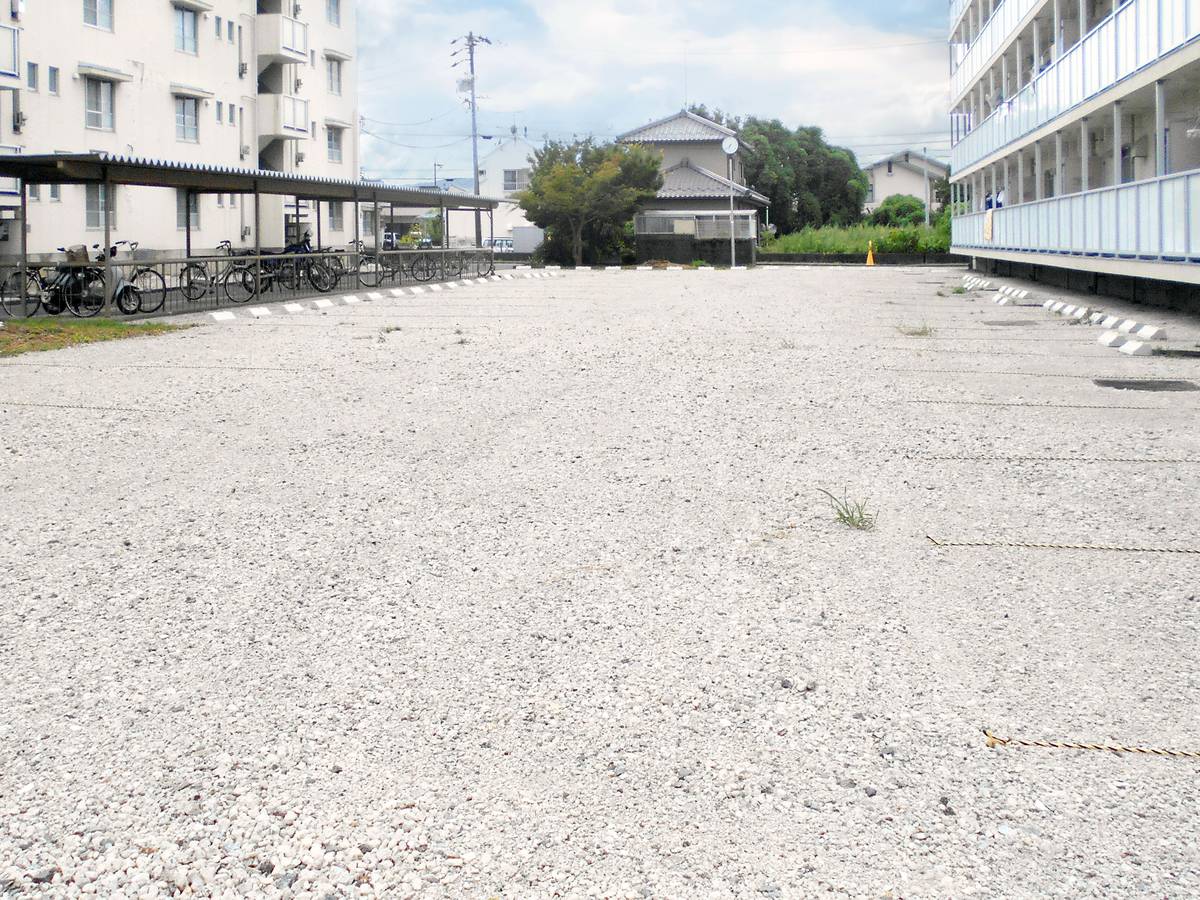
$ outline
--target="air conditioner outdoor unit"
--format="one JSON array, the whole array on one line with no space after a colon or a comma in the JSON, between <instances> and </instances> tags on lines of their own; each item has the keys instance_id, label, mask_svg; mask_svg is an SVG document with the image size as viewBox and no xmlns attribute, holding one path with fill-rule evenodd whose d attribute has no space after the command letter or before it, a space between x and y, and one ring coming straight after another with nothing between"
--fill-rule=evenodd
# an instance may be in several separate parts
<instances>
[{"instance_id":1,"label":"air conditioner outdoor unit","mask_svg":"<svg viewBox=\"0 0 1200 900\"><path fill-rule=\"evenodd\" d=\"M248 225L242 227L241 234L242 239L244 240L249 238L251 234L251 227Z\"/></svg>"},{"instance_id":2,"label":"air conditioner outdoor unit","mask_svg":"<svg viewBox=\"0 0 1200 900\"><path fill-rule=\"evenodd\" d=\"M27 115L23 112L17 112L14 117L13 124L13 132L19 132L22 130L23 126L27 124L28 120Z\"/></svg>"},{"instance_id":3,"label":"air conditioner outdoor unit","mask_svg":"<svg viewBox=\"0 0 1200 900\"><path fill-rule=\"evenodd\" d=\"M240 78L246 75L248 71L248 63L240 61L238 71Z\"/></svg>"},{"instance_id":4,"label":"air conditioner outdoor unit","mask_svg":"<svg viewBox=\"0 0 1200 900\"><path fill-rule=\"evenodd\" d=\"M298 77L295 80L295 91L299 91L303 85L303 80Z\"/></svg>"},{"instance_id":5,"label":"air conditioner outdoor unit","mask_svg":"<svg viewBox=\"0 0 1200 900\"><path fill-rule=\"evenodd\" d=\"M297 165L303 163L306 158L304 152L297 152L295 159Z\"/></svg>"},{"instance_id":6,"label":"air conditioner outdoor unit","mask_svg":"<svg viewBox=\"0 0 1200 900\"><path fill-rule=\"evenodd\" d=\"M250 154L250 149L249 145L242 145L240 149L240 155L243 160Z\"/></svg>"}]
</instances>

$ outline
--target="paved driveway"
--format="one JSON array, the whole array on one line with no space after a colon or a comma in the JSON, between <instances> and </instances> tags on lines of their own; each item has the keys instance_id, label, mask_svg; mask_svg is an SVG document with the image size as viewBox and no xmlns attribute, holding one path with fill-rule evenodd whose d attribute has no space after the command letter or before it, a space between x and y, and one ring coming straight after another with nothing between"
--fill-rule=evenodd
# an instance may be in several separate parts
<instances>
[{"instance_id":1,"label":"paved driveway","mask_svg":"<svg viewBox=\"0 0 1200 900\"><path fill-rule=\"evenodd\" d=\"M980 728L1003 735L1200 749L1200 519L1200 394L1121 392L1093 385L1092 376L1200 378L1200 359L1129 358L1094 344L1098 331L1034 310L950 294L961 273L944 269L815 269L735 272L590 272L199 326L180 334L0 360L0 882L57 896L279 895L736 897L1169 896L1200 894L1197 761L1062 750L987 749ZM880 520L871 533L839 526L819 488L869 501ZM1121 546L1130 550L933 546L938 542Z\"/></svg>"}]
</instances>

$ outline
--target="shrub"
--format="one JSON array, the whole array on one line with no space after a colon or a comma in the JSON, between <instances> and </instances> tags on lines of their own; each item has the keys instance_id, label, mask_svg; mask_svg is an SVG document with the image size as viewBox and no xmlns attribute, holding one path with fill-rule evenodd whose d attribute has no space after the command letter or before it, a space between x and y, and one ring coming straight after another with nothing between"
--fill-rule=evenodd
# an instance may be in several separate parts
<instances>
[{"instance_id":1,"label":"shrub","mask_svg":"<svg viewBox=\"0 0 1200 900\"><path fill-rule=\"evenodd\" d=\"M925 203L920 199L911 195L894 195L886 198L870 216L870 223L875 225L896 226L915 226L924 222L925 210Z\"/></svg>"},{"instance_id":2,"label":"shrub","mask_svg":"<svg viewBox=\"0 0 1200 900\"><path fill-rule=\"evenodd\" d=\"M945 217L938 220L934 226L927 228L921 225L898 228L872 225L860 225L845 227L810 228L783 236L764 245L762 249L764 253L834 254L866 255L869 241L873 241L877 253L948 252L950 244L949 218Z\"/></svg>"}]
</instances>

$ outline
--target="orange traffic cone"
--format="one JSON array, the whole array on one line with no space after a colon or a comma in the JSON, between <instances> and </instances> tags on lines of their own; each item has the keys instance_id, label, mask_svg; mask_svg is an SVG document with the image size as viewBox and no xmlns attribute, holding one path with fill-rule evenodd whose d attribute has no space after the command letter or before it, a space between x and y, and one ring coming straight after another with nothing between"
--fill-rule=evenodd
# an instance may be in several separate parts
<instances>
[{"instance_id":1,"label":"orange traffic cone","mask_svg":"<svg viewBox=\"0 0 1200 900\"><path fill-rule=\"evenodd\" d=\"M866 266L871 267L875 266L875 263L873 251L873 241L868 241L868 252L866 262Z\"/></svg>"}]
</instances>

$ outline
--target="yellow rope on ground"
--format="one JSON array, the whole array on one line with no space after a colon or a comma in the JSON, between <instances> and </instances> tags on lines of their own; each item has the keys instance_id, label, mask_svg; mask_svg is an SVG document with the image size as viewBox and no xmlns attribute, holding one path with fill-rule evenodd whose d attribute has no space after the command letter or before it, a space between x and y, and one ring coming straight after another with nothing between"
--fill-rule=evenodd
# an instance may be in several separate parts
<instances>
[{"instance_id":1,"label":"yellow rope on ground","mask_svg":"<svg viewBox=\"0 0 1200 900\"><path fill-rule=\"evenodd\" d=\"M1183 758L1200 759L1200 751L1188 751L1172 749L1106 744L1094 744L1054 741L1036 741L1017 738L1002 738L995 735L985 727L983 730L988 748L1021 747L1031 748L1102 751L1117 754L1136 754Z\"/></svg>"}]
</instances>

